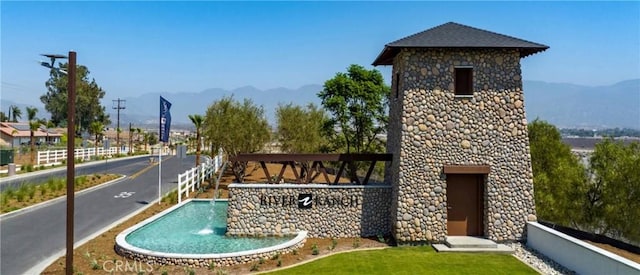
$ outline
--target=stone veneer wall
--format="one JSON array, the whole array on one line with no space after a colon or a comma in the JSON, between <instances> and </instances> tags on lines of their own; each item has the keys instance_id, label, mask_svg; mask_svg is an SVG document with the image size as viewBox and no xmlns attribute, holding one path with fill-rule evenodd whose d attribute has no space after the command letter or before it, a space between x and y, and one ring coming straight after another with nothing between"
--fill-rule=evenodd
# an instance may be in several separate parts
<instances>
[{"instance_id":1,"label":"stone veneer wall","mask_svg":"<svg viewBox=\"0 0 640 275\"><path fill-rule=\"evenodd\" d=\"M219 257L195 257L191 258L185 257L180 258L176 257L155 255L150 255L126 249L116 243L115 250L118 255L141 262L160 265L177 265L193 267L210 267L211 263L217 267L229 266L248 263L258 261L261 259L269 259L277 255L281 255L290 253L303 247L307 239L305 238L291 246L252 254L223 256ZM240 254L238 253L226 253L229 254Z\"/></svg>"},{"instance_id":2,"label":"stone veneer wall","mask_svg":"<svg viewBox=\"0 0 640 275\"><path fill-rule=\"evenodd\" d=\"M391 186L385 185L352 186L313 184L230 184L229 191L227 229L227 234L233 236L263 236L288 234L302 230L307 231L308 237L317 238L335 237L339 238L369 236L391 233L389 218L391 197ZM298 207L298 194L312 194L313 198L311 209L302 209Z\"/></svg>"},{"instance_id":3,"label":"stone veneer wall","mask_svg":"<svg viewBox=\"0 0 640 275\"><path fill-rule=\"evenodd\" d=\"M394 58L393 75L399 74L398 82L391 85L400 89L396 98L392 90L387 150L395 156L388 170L388 182L392 182L393 198L391 218L393 234L399 243L422 241L443 242L447 234L446 180L442 174L444 165L489 165L492 171L485 177L484 202L484 233L490 240L503 241L522 239L527 220L535 220L531 164L521 76L519 52L515 50L495 49L404 49ZM474 94L469 97L454 97L454 66L473 66Z\"/></svg>"}]
</instances>

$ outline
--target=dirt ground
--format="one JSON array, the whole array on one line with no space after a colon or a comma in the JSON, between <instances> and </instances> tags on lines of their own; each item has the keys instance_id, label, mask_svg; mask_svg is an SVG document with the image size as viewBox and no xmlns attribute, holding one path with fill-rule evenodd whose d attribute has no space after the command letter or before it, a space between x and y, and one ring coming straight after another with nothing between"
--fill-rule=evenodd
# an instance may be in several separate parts
<instances>
[{"instance_id":1,"label":"dirt ground","mask_svg":"<svg viewBox=\"0 0 640 275\"><path fill-rule=\"evenodd\" d=\"M295 255L291 253L282 255L278 258L266 259L261 263L257 262L241 265L211 269L207 268L190 268L182 266L164 266L154 265L151 269L145 264L138 264L137 268L147 274L189 274L191 270L197 274L244 274L261 271L266 271L289 266L314 259L323 256L343 251L358 249L382 248L390 246L386 242L373 238L361 238L321 239L307 238L305 246L297 251ZM161 204L155 204L136 216L110 229L104 233L74 250L74 274L104 274L114 270L116 264L133 264L132 260L127 259L115 253L114 248L116 235L128 228L174 205L163 201ZM63 274L65 270L65 257L61 257L46 268L42 274ZM254 169L251 163L245 182L265 182L265 177L262 169ZM228 184L234 181L231 172L227 171L223 176L219 187L222 199L228 197ZM199 198L212 198L214 193L214 187L205 182L207 190L202 193L191 193L190 197ZM269 173L279 173L281 166L277 164L268 164ZM289 182L295 180L293 173L289 167L284 174L285 180ZM318 255L313 255L312 248L315 244L318 249ZM123 273L113 272L118 275Z\"/></svg>"}]
</instances>

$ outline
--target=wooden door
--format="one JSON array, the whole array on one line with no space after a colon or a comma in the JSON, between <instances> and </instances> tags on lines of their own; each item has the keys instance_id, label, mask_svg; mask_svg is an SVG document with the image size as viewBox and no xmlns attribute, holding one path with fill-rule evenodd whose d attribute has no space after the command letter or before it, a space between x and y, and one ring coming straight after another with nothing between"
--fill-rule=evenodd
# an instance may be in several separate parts
<instances>
[{"instance_id":1,"label":"wooden door","mask_svg":"<svg viewBox=\"0 0 640 275\"><path fill-rule=\"evenodd\" d=\"M484 176L475 174L447 174L447 234L450 236L479 236L483 235L483 182Z\"/></svg>"}]
</instances>

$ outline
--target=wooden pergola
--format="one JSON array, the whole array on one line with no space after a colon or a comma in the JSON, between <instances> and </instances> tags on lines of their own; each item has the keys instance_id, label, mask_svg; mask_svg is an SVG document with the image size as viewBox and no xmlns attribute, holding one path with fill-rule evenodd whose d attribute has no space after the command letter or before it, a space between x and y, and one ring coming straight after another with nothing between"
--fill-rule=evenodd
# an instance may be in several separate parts
<instances>
[{"instance_id":1,"label":"wooden pergola","mask_svg":"<svg viewBox=\"0 0 640 275\"><path fill-rule=\"evenodd\" d=\"M325 183L334 184L338 184L346 167L351 163L364 161L371 162L366 174L362 182L358 177L354 178L356 184L366 185L367 184L374 169L376 162L381 161L387 162L392 160L392 154L240 154L229 159L235 166L242 162L248 162L250 161L259 162L266 176L268 183L279 183L282 179L287 167L291 167L297 183L303 184L312 182L319 176L324 176ZM326 167L323 163L324 161L337 162L342 162L333 182L329 178ZM282 163L283 165L277 177L272 179L266 165L267 162L276 163ZM296 162L301 163L312 163L310 168L306 171L304 166L300 166L300 173L296 167Z\"/></svg>"}]
</instances>

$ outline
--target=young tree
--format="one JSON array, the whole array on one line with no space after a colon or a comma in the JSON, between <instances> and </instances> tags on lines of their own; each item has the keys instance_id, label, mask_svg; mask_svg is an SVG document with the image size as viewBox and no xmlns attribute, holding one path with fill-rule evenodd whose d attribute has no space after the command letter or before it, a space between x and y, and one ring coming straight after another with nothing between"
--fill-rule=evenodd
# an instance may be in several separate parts
<instances>
[{"instance_id":1,"label":"young tree","mask_svg":"<svg viewBox=\"0 0 640 275\"><path fill-rule=\"evenodd\" d=\"M203 128L203 134L208 143L212 144L212 148L220 148L226 152L229 156L235 156L240 153L251 153L262 149L270 137L270 129L264 114L263 106L257 106L249 99L244 99L243 103L239 103L231 97L224 97L208 107L205 117L206 124ZM239 163L234 166L234 172L237 180L241 182L243 180L246 163ZM211 150L212 157L216 154L215 150Z\"/></svg>"},{"instance_id":2,"label":"young tree","mask_svg":"<svg viewBox=\"0 0 640 275\"><path fill-rule=\"evenodd\" d=\"M2 111L0 111L0 122L7 122L8 120L8 116Z\"/></svg>"},{"instance_id":3,"label":"young tree","mask_svg":"<svg viewBox=\"0 0 640 275\"><path fill-rule=\"evenodd\" d=\"M324 108L331 114L331 118L324 124L324 130L330 141L334 146L330 151L343 150L347 153L369 153L382 152L384 148L384 143L376 137L385 131L388 119L387 110L390 87L385 84L381 73L375 69L367 70L363 67L358 65L351 65L345 73L337 73L335 77L325 82L323 91L318 93ZM347 169L352 181L356 176L357 167L352 163Z\"/></svg>"},{"instance_id":4,"label":"young tree","mask_svg":"<svg viewBox=\"0 0 640 275\"><path fill-rule=\"evenodd\" d=\"M570 147L562 142L560 133L556 127L546 122L537 119L528 125L533 175L536 209L539 218L567 226L579 227L583 219L582 207L586 184L586 177L584 168L576 156L571 153Z\"/></svg>"},{"instance_id":5,"label":"young tree","mask_svg":"<svg viewBox=\"0 0 640 275\"><path fill-rule=\"evenodd\" d=\"M95 121L99 121L104 125L110 124L109 115L105 112L105 107L100 104L100 100L104 97L105 92L95 81L95 79L89 79L90 72L86 66L79 65L76 71L76 114L75 114L77 125L70 127L76 127L78 132L88 129L90 124ZM45 105L45 109L51 113L51 119L53 123L57 125L66 124L67 114L67 84L68 80L67 75L53 68L50 72L50 78L45 84L48 90L45 94L40 97L41 102ZM64 63L59 66L66 71L68 63Z\"/></svg>"},{"instance_id":6,"label":"young tree","mask_svg":"<svg viewBox=\"0 0 640 275\"><path fill-rule=\"evenodd\" d=\"M624 238L640 244L640 186L640 142L633 142L627 145L622 142L608 138L597 144L590 159L589 172L591 179L587 194L587 204L585 208L585 222L593 232L604 234L617 238Z\"/></svg>"},{"instance_id":7,"label":"young tree","mask_svg":"<svg viewBox=\"0 0 640 275\"><path fill-rule=\"evenodd\" d=\"M291 104L279 105L276 110L277 126L276 136L281 145L282 151L289 153L314 153L321 152L321 149L325 147L326 143L322 134L323 126L327 118L323 110L313 104L309 104L304 108L300 106Z\"/></svg>"},{"instance_id":8,"label":"young tree","mask_svg":"<svg viewBox=\"0 0 640 275\"><path fill-rule=\"evenodd\" d=\"M195 115L188 115L189 118L192 122L196 128L196 168L200 163L201 143L201 131L202 125L204 121L204 117L203 116L198 114L193 114Z\"/></svg>"},{"instance_id":9,"label":"young tree","mask_svg":"<svg viewBox=\"0 0 640 275\"><path fill-rule=\"evenodd\" d=\"M35 149L34 132L38 130L40 124L39 120L37 120L36 116L38 109L34 107L26 107L26 109L30 131L30 139L31 155L30 159L32 164L34 163L35 157Z\"/></svg>"}]
</instances>

